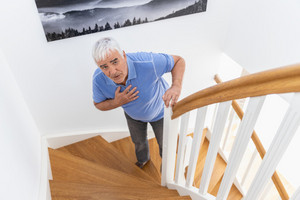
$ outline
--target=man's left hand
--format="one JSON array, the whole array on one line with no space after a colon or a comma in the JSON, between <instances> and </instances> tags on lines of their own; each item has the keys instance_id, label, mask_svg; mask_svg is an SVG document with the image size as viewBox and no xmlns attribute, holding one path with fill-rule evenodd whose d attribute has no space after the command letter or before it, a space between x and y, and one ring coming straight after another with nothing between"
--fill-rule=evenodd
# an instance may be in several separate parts
<instances>
[{"instance_id":1,"label":"man's left hand","mask_svg":"<svg viewBox=\"0 0 300 200\"><path fill-rule=\"evenodd\" d=\"M180 95L181 91L181 87L179 86L174 85L170 87L165 93L162 98L165 103L166 107L169 107L169 104L172 108L175 105Z\"/></svg>"}]
</instances>

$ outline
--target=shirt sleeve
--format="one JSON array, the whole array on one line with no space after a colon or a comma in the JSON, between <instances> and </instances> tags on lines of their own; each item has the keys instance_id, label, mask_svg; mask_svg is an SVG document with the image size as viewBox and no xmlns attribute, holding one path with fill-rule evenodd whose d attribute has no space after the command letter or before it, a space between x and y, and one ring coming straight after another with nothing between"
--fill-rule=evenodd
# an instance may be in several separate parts
<instances>
[{"instance_id":1,"label":"shirt sleeve","mask_svg":"<svg viewBox=\"0 0 300 200\"><path fill-rule=\"evenodd\" d=\"M156 73L157 77L161 77L164 73L171 72L174 66L174 60L172 56L168 54L158 53L152 53L154 68L154 69Z\"/></svg>"},{"instance_id":2,"label":"shirt sleeve","mask_svg":"<svg viewBox=\"0 0 300 200\"><path fill-rule=\"evenodd\" d=\"M100 89L95 79L93 81L93 99L95 103L99 103L107 99L104 95L103 93Z\"/></svg>"}]
</instances>

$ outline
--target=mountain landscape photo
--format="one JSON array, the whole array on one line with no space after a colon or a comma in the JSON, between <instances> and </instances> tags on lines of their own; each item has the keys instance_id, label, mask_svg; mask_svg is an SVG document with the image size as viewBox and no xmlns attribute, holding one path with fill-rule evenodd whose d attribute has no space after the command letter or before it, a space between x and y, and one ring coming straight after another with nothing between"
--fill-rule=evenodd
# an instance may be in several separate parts
<instances>
[{"instance_id":1,"label":"mountain landscape photo","mask_svg":"<svg viewBox=\"0 0 300 200\"><path fill-rule=\"evenodd\" d=\"M164 19L202 12L206 11L207 0L36 0L36 3L45 34L48 41L52 41L67 38L93 33L97 32L110 30Z\"/></svg>"}]
</instances>

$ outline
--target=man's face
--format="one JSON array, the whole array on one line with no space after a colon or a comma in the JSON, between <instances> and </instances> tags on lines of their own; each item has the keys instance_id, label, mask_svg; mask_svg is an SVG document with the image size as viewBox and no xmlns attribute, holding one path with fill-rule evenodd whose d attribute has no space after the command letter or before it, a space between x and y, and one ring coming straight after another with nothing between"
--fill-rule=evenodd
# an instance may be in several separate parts
<instances>
[{"instance_id":1,"label":"man's face","mask_svg":"<svg viewBox=\"0 0 300 200\"><path fill-rule=\"evenodd\" d=\"M108 77L116 83L125 85L128 75L128 71L127 60L124 50L123 53L123 58L116 49L115 51L110 51L110 54L105 57L106 58L99 62L97 62L97 64L106 76Z\"/></svg>"}]
</instances>

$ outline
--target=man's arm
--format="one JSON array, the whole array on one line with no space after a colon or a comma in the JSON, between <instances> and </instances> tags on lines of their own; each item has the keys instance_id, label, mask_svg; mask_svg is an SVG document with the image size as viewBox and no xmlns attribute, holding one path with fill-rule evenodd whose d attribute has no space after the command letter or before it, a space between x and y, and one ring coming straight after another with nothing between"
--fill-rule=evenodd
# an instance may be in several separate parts
<instances>
[{"instance_id":1,"label":"man's arm","mask_svg":"<svg viewBox=\"0 0 300 200\"><path fill-rule=\"evenodd\" d=\"M171 87L167 90L163 96L163 100L164 100L166 106L169 107L170 104L172 108L175 105L179 97L181 92L182 86L183 77L185 69L185 63L184 59L179 56L173 55L172 56L174 60L174 66L171 72L172 76L172 83Z\"/></svg>"},{"instance_id":2,"label":"man's arm","mask_svg":"<svg viewBox=\"0 0 300 200\"><path fill-rule=\"evenodd\" d=\"M95 107L100 110L103 111L111 110L115 108L120 107L115 103L114 99L109 99L104 101L103 101L99 103L96 103L94 102Z\"/></svg>"},{"instance_id":3,"label":"man's arm","mask_svg":"<svg viewBox=\"0 0 300 200\"><path fill-rule=\"evenodd\" d=\"M121 106L132 101L136 100L139 96L136 95L140 92L138 91L134 91L137 89L136 87L131 90L130 91L131 85L130 85L122 92L120 92L120 87L117 88L115 92L115 98L113 99L108 99L99 103L96 103L94 102L95 107L100 110L103 111L111 110Z\"/></svg>"}]
</instances>

